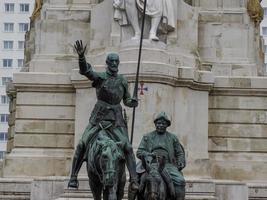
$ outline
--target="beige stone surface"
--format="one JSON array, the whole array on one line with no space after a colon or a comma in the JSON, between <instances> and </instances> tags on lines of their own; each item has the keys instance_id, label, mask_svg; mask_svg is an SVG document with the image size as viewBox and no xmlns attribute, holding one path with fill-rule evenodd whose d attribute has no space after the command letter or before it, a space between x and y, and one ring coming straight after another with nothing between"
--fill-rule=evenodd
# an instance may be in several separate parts
<instances>
[{"instance_id":1,"label":"beige stone surface","mask_svg":"<svg viewBox=\"0 0 267 200\"><path fill-rule=\"evenodd\" d=\"M0 181L0 199L3 200L30 200L31 183L32 179L26 178L22 178L18 179L18 178L7 179L1 178Z\"/></svg>"},{"instance_id":2,"label":"beige stone surface","mask_svg":"<svg viewBox=\"0 0 267 200\"><path fill-rule=\"evenodd\" d=\"M241 182L238 182L223 180L219 181L215 181L215 189L216 197L218 197L218 200L244 200L248 199L248 188L246 184Z\"/></svg>"},{"instance_id":3,"label":"beige stone surface","mask_svg":"<svg viewBox=\"0 0 267 200\"><path fill-rule=\"evenodd\" d=\"M31 186L31 200L51 200L55 199L61 195L64 191L64 182L66 178L67 177L58 177L52 176L54 177L48 177L36 178L32 181Z\"/></svg>"},{"instance_id":4,"label":"beige stone surface","mask_svg":"<svg viewBox=\"0 0 267 200\"><path fill-rule=\"evenodd\" d=\"M14 73L14 76L13 81L15 85L18 84L18 85L27 84L31 84L34 86L39 86L39 90L41 85L52 85L54 84L57 87L64 86L68 87L71 82L70 81L69 75L66 73L49 73L41 72L43 73L37 72L31 72L33 73L25 72L21 72L19 73Z\"/></svg>"},{"instance_id":5,"label":"beige stone surface","mask_svg":"<svg viewBox=\"0 0 267 200\"><path fill-rule=\"evenodd\" d=\"M257 124L266 124L267 120L267 112L264 110L234 110L227 109L223 110L210 110L209 113L209 120L214 123L238 123Z\"/></svg>"},{"instance_id":6,"label":"beige stone surface","mask_svg":"<svg viewBox=\"0 0 267 200\"><path fill-rule=\"evenodd\" d=\"M263 199L267 197L267 185L266 181L261 181L263 182L250 182L247 184L249 189L249 196L250 200L254 200Z\"/></svg>"},{"instance_id":7,"label":"beige stone surface","mask_svg":"<svg viewBox=\"0 0 267 200\"><path fill-rule=\"evenodd\" d=\"M255 49L260 50L260 42L257 36L255 36L255 32L258 33L258 31L250 20L246 12L246 1L234 1L226 0L228 1L220 0L216 1L208 0L194 0L193 5L201 7L199 18L199 53L203 62L212 63L212 72L218 76L258 76L258 70L257 66L260 59L259 55L253 56L255 53ZM262 64L258 64L262 67Z\"/></svg>"},{"instance_id":8,"label":"beige stone surface","mask_svg":"<svg viewBox=\"0 0 267 200\"><path fill-rule=\"evenodd\" d=\"M219 124L213 123L215 124L209 124L209 136L212 137L221 137L239 138L249 138L254 139L252 138L257 138L259 139L263 137L265 138L267 135L267 125L263 124Z\"/></svg>"},{"instance_id":9,"label":"beige stone surface","mask_svg":"<svg viewBox=\"0 0 267 200\"><path fill-rule=\"evenodd\" d=\"M10 129L9 133L11 138L8 146L11 153L7 155L4 165L3 176L6 177L45 176L49 175L53 176L58 174L65 175L69 173L69 167L73 150L74 140L74 123L75 109L73 89L70 85L70 79L67 74L59 73L55 74L51 73L19 73L14 76L14 85L17 90L16 97L16 105L11 118L14 122Z\"/></svg>"},{"instance_id":10,"label":"beige stone surface","mask_svg":"<svg viewBox=\"0 0 267 200\"><path fill-rule=\"evenodd\" d=\"M17 106L16 109L16 118L19 119L46 119L50 120L53 119L70 120L74 120L75 107L53 106Z\"/></svg>"},{"instance_id":11,"label":"beige stone surface","mask_svg":"<svg viewBox=\"0 0 267 200\"><path fill-rule=\"evenodd\" d=\"M248 89L266 89L266 85L267 79L266 77L241 77L243 76L231 77L224 76L222 77L216 77L214 86L220 88L230 88L235 89L233 88L239 89L237 88Z\"/></svg>"},{"instance_id":12,"label":"beige stone surface","mask_svg":"<svg viewBox=\"0 0 267 200\"><path fill-rule=\"evenodd\" d=\"M26 153L25 149L15 148L16 151L13 150L11 154L7 155L5 160L4 177L27 177L50 176L64 176L68 174L70 169L70 165L72 152L71 150L65 150L49 149L47 150L43 149L37 150L39 149L29 149Z\"/></svg>"},{"instance_id":13,"label":"beige stone surface","mask_svg":"<svg viewBox=\"0 0 267 200\"><path fill-rule=\"evenodd\" d=\"M248 161L255 162L259 162L263 160L267 159L267 155L260 152L249 152L251 153L243 152L233 152L217 151L219 152L214 152L210 153L210 159L213 159L219 161L223 161L228 158L229 159L233 160L236 162L244 162Z\"/></svg>"},{"instance_id":14,"label":"beige stone surface","mask_svg":"<svg viewBox=\"0 0 267 200\"><path fill-rule=\"evenodd\" d=\"M21 120L16 120L15 132L18 133L41 133L46 134L44 133L51 134L55 133L60 134L66 134L70 135L74 133L74 121L56 120L58 119L50 120L39 120L35 119L31 120L25 119L19 119Z\"/></svg>"},{"instance_id":15,"label":"beige stone surface","mask_svg":"<svg viewBox=\"0 0 267 200\"><path fill-rule=\"evenodd\" d=\"M74 143L73 139L73 135L59 134L56 133L52 134L42 134L38 133L30 134L28 133L24 134L20 133L20 134L17 133L14 137L14 147L24 147L35 148L33 147L40 148L69 148L73 147Z\"/></svg>"},{"instance_id":16,"label":"beige stone surface","mask_svg":"<svg viewBox=\"0 0 267 200\"><path fill-rule=\"evenodd\" d=\"M221 179L250 180L264 180L266 176L266 153L267 151L265 137L266 139L266 97L265 93L266 81L266 77L216 77L215 80L214 91L210 97L209 106L209 149L212 166L212 176Z\"/></svg>"},{"instance_id":17,"label":"beige stone surface","mask_svg":"<svg viewBox=\"0 0 267 200\"><path fill-rule=\"evenodd\" d=\"M213 96L215 97L210 97L209 106L210 109L214 108L221 109L247 109L262 110L266 109L267 105L267 99L266 97L254 96Z\"/></svg>"},{"instance_id":18,"label":"beige stone surface","mask_svg":"<svg viewBox=\"0 0 267 200\"><path fill-rule=\"evenodd\" d=\"M75 105L75 101L74 94L72 93L49 93L33 92L24 92L22 93L18 93L17 96L17 105L46 105L65 106L73 106Z\"/></svg>"},{"instance_id":19,"label":"beige stone surface","mask_svg":"<svg viewBox=\"0 0 267 200\"><path fill-rule=\"evenodd\" d=\"M227 151L232 152L230 151L247 152L263 152L263 153L267 152L267 148L266 144L267 140L266 139L258 138L260 139L255 139L239 138L215 138L215 137L209 139L209 149L211 152L214 151Z\"/></svg>"},{"instance_id":20,"label":"beige stone surface","mask_svg":"<svg viewBox=\"0 0 267 200\"><path fill-rule=\"evenodd\" d=\"M266 167L267 167L266 163L261 160L251 162L251 160L241 161L229 159L228 154L224 155L225 159L220 161L213 160L212 163L212 176L218 179L238 180L242 181L243 180L259 180L263 181L266 180L267 173L266 172Z\"/></svg>"}]
</instances>

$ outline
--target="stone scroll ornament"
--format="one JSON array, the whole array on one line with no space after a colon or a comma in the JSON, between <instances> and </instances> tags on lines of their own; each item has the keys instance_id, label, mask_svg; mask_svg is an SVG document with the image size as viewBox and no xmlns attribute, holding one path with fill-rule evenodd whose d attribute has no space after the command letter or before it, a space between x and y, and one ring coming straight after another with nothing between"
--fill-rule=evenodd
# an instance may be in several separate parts
<instances>
[{"instance_id":1,"label":"stone scroll ornament","mask_svg":"<svg viewBox=\"0 0 267 200\"><path fill-rule=\"evenodd\" d=\"M264 11L260 3L261 3L262 0L248 0L247 6L247 10L250 17L254 22L256 27L257 26L258 26L263 19Z\"/></svg>"},{"instance_id":2,"label":"stone scroll ornament","mask_svg":"<svg viewBox=\"0 0 267 200\"><path fill-rule=\"evenodd\" d=\"M175 27L175 21L174 8L172 0L147 0L147 5L145 14L151 18L151 26L149 34L149 39L151 40L158 41L159 39L157 36L157 30L161 22L163 25L164 23L165 31L166 32L174 31ZM113 0L114 12L114 18L121 26L131 24L134 31L134 37L131 39L140 39L141 35L141 32L139 24L139 17L143 11L144 5L144 0L135 0L136 2L129 0Z\"/></svg>"}]
</instances>

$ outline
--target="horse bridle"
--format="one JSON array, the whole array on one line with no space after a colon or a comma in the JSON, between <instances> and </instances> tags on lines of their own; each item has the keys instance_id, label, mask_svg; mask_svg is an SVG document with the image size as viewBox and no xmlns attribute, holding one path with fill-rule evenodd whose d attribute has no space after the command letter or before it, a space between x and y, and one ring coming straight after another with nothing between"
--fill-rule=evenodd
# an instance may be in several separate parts
<instances>
[{"instance_id":1,"label":"horse bridle","mask_svg":"<svg viewBox=\"0 0 267 200\"><path fill-rule=\"evenodd\" d=\"M111 173L112 175L114 173L115 175L116 171L117 170L104 170L102 165L102 161L100 161L100 165L99 165L101 173L97 173L99 177L100 181L104 186L105 188L106 184L105 179L104 180L103 175ZM100 157L100 160L104 158Z\"/></svg>"}]
</instances>

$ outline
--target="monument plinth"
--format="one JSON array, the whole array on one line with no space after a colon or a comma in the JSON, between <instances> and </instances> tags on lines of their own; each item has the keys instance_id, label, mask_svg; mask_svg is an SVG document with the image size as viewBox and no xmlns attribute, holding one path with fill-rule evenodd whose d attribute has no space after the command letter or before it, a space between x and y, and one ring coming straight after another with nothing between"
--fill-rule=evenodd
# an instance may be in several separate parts
<instances>
[{"instance_id":1,"label":"monument plinth","mask_svg":"<svg viewBox=\"0 0 267 200\"><path fill-rule=\"evenodd\" d=\"M169 130L175 133L185 148L187 164L184 174L188 183L187 194L199 195L199 188L213 198L221 199L221 193L239 187L240 195L235 196L235 200L244 200L244 192L253 197L255 188L263 189L266 185L266 159L267 155L266 138L266 127L267 119L265 113L266 104L267 81L263 75L262 45L258 27L248 13L246 0L198 0L186 1L173 1L175 25L174 30L166 32L164 24L158 26L158 42L151 32L151 16L147 16L141 62L139 93L139 105L136 111L136 123L133 147L137 148L143 134L153 129L153 116L164 109L172 119L172 125ZM114 8L111 1L98 1L78 0L53 2L44 0L39 15L32 23L31 29L27 34L24 72L16 73L9 94L11 98L8 150L4 164L3 177L26 177L69 176L70 167L73 151L87 123L95 101L95 92L90 82L78 73L78 64L73 45L78 38L88 45L86 57L96 71L105 71L104 65L107 54L111 52L118 52L121 61L119 71L128 79L131 92L133 90L137 63L139 43L135 36L137 31L130 25L121 25L114 18ZM131 121L131 110L126 108L129 125ZM215 179L228 179L225 181L215 181ZM243 184L251 182L248 188Z\"/></svg>"}]
</instances>

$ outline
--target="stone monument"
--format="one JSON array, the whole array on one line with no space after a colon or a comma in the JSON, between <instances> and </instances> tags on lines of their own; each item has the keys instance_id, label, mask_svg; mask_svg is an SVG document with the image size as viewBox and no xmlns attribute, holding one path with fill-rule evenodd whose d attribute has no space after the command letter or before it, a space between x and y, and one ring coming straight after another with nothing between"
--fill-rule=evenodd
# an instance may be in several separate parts
<instances>
[{"instance_id":1,"label":"stone monument","mask_svg":"<svg viewBox=\"0 0 267 200\"><path fill-rule=\"evenodd\" d=\"M263 75L263 45L259 33L259 28L249 14L246 0L205 0L177 1L171 0L174 14L174 29L166 32L165 24L151 25L154 18L146 17L140 75L139 96L139 105L136 111L136 123L133 147L136 151L143 134L153 129L153 115L163 110L171 116L172 125L170 131L176 134L185 149L187 164L184 174L186 182L186 198L197 199L206 198L222 200L238 200L266 198L267 177L266 166L267 149L266 142L266 107L267 79ZM32 20L31 29L26 36L25 66L20 73L14 74L13 84L9 87L8 92L11 100L10 109L8 152L4 161L1 183L9 187L3 187L1 194L25 195L22 191L35 200L41 199L42 193L52 198L64 199L64 181L70 172L71 158L75 147L87 123L96 100L94 90L90 82L79 74L77 58L73 46L74 41L81 38L89 47L86 57L98 71L104 71L105 56L110 52L117 52L120 57L120 72L128 79L131 92L133 88L136 69L139 42L137 38L132 38L138 35L131 25L122 26L114 18L114 1L80 0L59 0L55 1L43 0L37 16ZM131 120L131 109L125 108L130 124ZM151 26L157 29L156 38L151 33ZM81 181L87 172L81 173ZM135 6L138 18L139 10ZM160 15L164 23L164 15ZM13 183L17 187L11 187ZM18 188L13 190L7 188ZM227 192L227 197L223 196Z\"/></svg>"}]
</instances>

